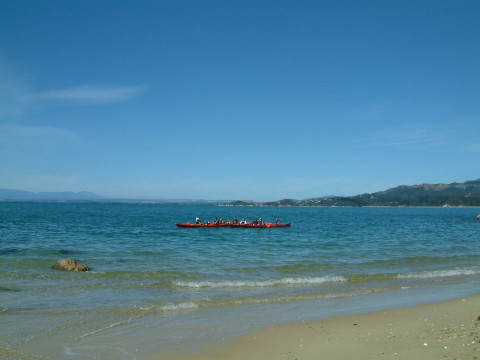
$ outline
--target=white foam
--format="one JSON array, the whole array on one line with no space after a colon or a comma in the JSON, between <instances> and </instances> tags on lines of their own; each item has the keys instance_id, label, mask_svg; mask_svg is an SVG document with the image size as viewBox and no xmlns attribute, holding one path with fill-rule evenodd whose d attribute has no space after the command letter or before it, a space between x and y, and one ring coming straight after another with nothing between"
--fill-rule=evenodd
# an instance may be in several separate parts
<instances>
[{"instance_id":1,"label":"white foam","mask_svg":"<svg viewBox=\"0 0 480 360\"><path fill-rule=\"evenodd\" d=\"M426 278L424 279L432 278L453 277L457 276L474 275L480 273L480 269L451 269L449 270L445 270L427 271L416 273L400 274L396 276L399 278L405 279L416 278Z\"/></svg>"},{"instance_id":2,"label":"white foam","mask_svg":"<svg viewBox=\"0 0 480 360\"><path fill-rule=\"evenodd\" d=\"M69 347L64 345L64 354L69 356L76 357L80 356L82 358L89 358L99 350L103 352L107 351L113 358L121 359L126 359L137 360L136 356L129 352L121 348L115 348L107 346L81 346ZM118 354L112 354L116 352ZM94 358L98 358L95 355Z\"/></svg>"},{"instance_id":3,"label":"white foam","mask_svg":"<svg viewBox=\"0 0 480 360\"><path fill-rule=\"evenodd\" d=\"M183 302L185 303L173 304L168 304L161 307L162 312L163 311L173 311L190 310L194 310L199 308L199 305L193 302Z\"/></svg>"},{"instance_id":4,"label":"white foam","mask_svg":"<svg viewBox=\"0 0 480 360\"><path fill-rule=\"evenodd\" d=\"M347 280L342 276L324 276L322 277L291 277L276 279L252 281L254 280L243 280L221 281L206 281L174 282L175 285L180 287L199 288L231 288L254 287L268 287L286 285L312 285L330 282L342 282Z\"/></svg>"},{"instance_id":5,"label":"white foam","mask_svg":"<svg viewBox=\"0 0 480 360\"><path fill-rule=\"evenodd\" d=\"M109 329L127 324L134 320L143 316L145 314L141 314L131 318L114 323L110 324L106 326L92 331L79 336L73 340L75 342L91 336Z\"/></svg>"}]
</instances>

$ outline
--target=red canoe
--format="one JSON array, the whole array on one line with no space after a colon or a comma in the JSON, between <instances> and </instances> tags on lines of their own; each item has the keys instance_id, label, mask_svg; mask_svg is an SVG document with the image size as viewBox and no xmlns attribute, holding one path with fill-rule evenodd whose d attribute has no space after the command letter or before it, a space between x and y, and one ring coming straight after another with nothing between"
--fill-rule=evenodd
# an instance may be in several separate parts
<instances>
[{"instance_id":1,"label":"red canoe","mask_svg":"<svg viewBox=\"0 0 480 360\"><path fill-rule=\"evenodd\" d=\"M230 224L230 227L252 228L264 228L283 227L289 227L290 225L290 223L283 224L265 223L265 225L255 225L251 223L246 223L248 224Z\"/></svg>"},{"instance_id":2,"label":"red canoe","mask_svg":"<svg viewBox=\"0 0 480 360\"><path fill-rule=\"evenodd\" d=\"M179 227L188 228L207 227L225 227L230 225L227 223L220 224L204 223L200 224L184 223L176 223L176 226Z\"/></svg>"}]
</instances>

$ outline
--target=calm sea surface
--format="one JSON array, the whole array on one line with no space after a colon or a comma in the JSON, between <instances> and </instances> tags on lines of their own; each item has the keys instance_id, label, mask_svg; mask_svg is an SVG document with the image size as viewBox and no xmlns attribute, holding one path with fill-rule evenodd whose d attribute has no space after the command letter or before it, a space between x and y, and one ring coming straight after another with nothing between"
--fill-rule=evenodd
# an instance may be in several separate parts
<instances>
[{"instance_id":1,"label":"calm sea surface","mask_svg":"<svg viewBox=\"0 0 480 360\"><path fill-rule=\"evenodd\" d=\"M294 208L187 206L171 206L135 204L6 203L0 203L0 359L144 359L152 354L182 350L195 350L200 344L221 342L266 326L356 312L364 312L445 300L477 293L480 288L480 221L475 220L480 208ZM260 217L267 221L291 222L291 228L250 229L222 228L176 228L175 222L193 222L197 216L204 220ZM55 271L50 267L61 258L76 259L90 267L92 271L79 273Z\"/></svg>"}]
</instances>

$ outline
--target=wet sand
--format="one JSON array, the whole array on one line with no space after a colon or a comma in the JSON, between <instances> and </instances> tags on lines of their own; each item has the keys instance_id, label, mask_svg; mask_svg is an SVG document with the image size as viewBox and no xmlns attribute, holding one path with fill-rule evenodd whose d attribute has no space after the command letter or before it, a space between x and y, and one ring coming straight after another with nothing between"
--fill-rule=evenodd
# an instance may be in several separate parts
<instances>
[{"instance_id":1,"label":"wet sand","mask_svg":"<svg viewBox=\"0 0 480 360\"><path fill-rule=\"evenodd\" d=\"M359 360L374 359L396 359L407 360L416 359L431 360L450 359L475 360L480 359L480 294L451 301L365 314L351 315L267 328L239 338L221 346L207 347L198 353L192 354L185 353L169 354L153 357L152 360L218 360L222 359L237 360L314 360L323 359L332 360L355 359Z\"/></svg>"}]
</instances>

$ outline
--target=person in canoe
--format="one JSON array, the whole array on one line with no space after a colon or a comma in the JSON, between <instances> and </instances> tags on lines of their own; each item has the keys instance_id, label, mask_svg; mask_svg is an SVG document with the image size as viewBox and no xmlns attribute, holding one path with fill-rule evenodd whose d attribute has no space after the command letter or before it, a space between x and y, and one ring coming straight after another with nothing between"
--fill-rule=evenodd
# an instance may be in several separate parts
<instances>
[{"instance_id":1,"label":"person in canoe","mask_svg":"<svg viewBox=\"0 0 480 360\"><path fill-rule=\"evenodd\" d=\"M201 223L200 218L197 217L195 221L195 225L196 224L200 225Z\"/></svg>"},{"instance_id":2,"label":"person in canoe","mask_svg":"<svg viewBox=\"0 0 480 360\"><path fill-rule=\"evenodd\" d=\"M265 222L260 218L258 222L258 225L265 226Z\"/></svg>"},{"instance_id":3,"label":"person in canoe","mask_svg":"<svg viewBox=\"0 0 480 360\"><path fill-rule=\"evenodd\" d=\"M240 223L240 224L245 225L247 224L246 220L242 217Z\"/></svg>"},{"instance_id":4,"label":"person in canoe","mask_svg":"<svg viewBox=\"0 0 480 360\"><path fill-rule=\"evenodd\" d=\"M258 225L258 221L257 218L254 218L254 220L252 222L253 225Z\"/></svg>"},{"instance_id":5,"label":"person in canoe","mask_svg":"<svg viewBox=\"0 0 480 360\"><path fill-rule=\"evenodd\" d=\"M278 224L276 225L280 224L280 222L278 218L276 218L275 224Z\"/></svg>"},{"instance_id":6,"label":"person in canoe","mask_svg":"<svg viewBox=\"0 0 480 360\"><path fill-rule=\"evenodd\" d=\"M219 220L215 217L214 216L213 223L213 224L218 225L219 224Z\"/></svg>"},{"instance_id":7,"label":"person in canoe","mask_svg":"<svg viewBox=\"0 0 480 360\"><path fill-rule=\"evenodd\" d=\"M238 224L238 220L236 216L235 215L232 221L232 224Z\"/></svg>"}]
</instances>

